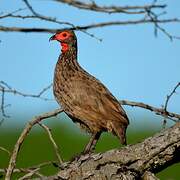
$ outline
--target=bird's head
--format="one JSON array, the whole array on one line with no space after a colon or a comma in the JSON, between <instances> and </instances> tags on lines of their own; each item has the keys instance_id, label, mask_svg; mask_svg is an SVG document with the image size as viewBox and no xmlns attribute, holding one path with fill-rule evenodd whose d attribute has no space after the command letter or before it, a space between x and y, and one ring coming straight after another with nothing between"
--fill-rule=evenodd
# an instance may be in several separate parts
<instances>
[{"instance_id":1,"label":"bird's head","mask_svg":"<svg viewBox=\"0 0 180 180\"><path fill-rule=\"evenodd\" d=\"M62 47L62 52L66 52L67 51L72 47L76 47L77 41L75 33L71 30L60 30L62 31L58 31L57 33L50 37L49 41L56 40L60 42Z\"/></svg>"}]
</instances>

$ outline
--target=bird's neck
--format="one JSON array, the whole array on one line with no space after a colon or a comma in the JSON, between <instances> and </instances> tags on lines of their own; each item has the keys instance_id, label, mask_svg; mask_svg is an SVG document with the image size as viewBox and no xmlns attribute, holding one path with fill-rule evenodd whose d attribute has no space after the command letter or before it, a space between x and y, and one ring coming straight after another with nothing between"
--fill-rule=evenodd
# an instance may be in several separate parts
<instances>
[{"instance_id":1,"label":"bird's neck","mask_svg":"<svg viewBox=\"0 0 180 180\"><path fill-rule=\"evenodd\" d=\"M71 69L71 70L75 69L73 70L78 70L80 66L79 65L77 61L77 45L73 45L75 46L68 47L66 51L65 52L62 48L62 52L60 56L59 55L58 63L61 67L63 66L66 70Z\"/></svg>"}]
</instances>

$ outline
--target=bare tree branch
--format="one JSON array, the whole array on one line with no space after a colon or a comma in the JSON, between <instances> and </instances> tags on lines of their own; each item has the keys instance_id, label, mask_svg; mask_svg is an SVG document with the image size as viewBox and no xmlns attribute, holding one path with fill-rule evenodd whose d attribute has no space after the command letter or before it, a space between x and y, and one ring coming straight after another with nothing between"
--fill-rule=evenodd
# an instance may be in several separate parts
<instances>
[{"instance_id":1,"label":"bare tree branch","mask_svg":"<svg viewBox=\"0 0 180 180\"><path fill-rule=\"evenodd\" d=\"M34 118L28 123L15 144L12 154L6 149L0 146L0 149L10 155L10 161L7 169L0 169L0 172L6 173L5 180L10 180L11 176L13 172L21 172L25 173L20 180L35 177L33 176L46 179L39 171L44 164L24 169L26 168L15 169L17 157L22 144L34 125L39 124L45 129L54 148L58 161L57 163L50 162L49 164L60 164L64 169L54 176L47 178L56 179L80 178L89 179L98 179L99 177L115 179L124 178L133 178L156 179L155 174L170 164L180 161L178 154L180 151L180 123L178 123L173 127L154 136L145 140L144 142L134 145L130 145L120 150L114 150L101 154L97 154L82 156L79 161L75 161L71 163L63 163L58 151L58 148L52 136L50 129L46 126L39 123L43 120L50 117L55 116L64 111L61 109L56 109L58 110L43 114ZM54 17L44 15L35 10L37 8L32 6L29 0L22 0L26 6L26 8L20 8L15 11L7 13L0 12L0 19L10 18L11 19L28 19L44 21L57 24L59 28L46 28L37 26L33 27L17 27L8 27L2 24L0 27L0 31L5 32L19 32L28 33L32 32L47 33L56 33L58 30L69 29L81 31L94 38L101 40L86 30L111 26L119 26L145 24L150 24L154 26L154 35L157 36L160 31L171 40L180 38L169 33L163 26L163 24L176 23L180 23L180 18L160 18L167 12L165 12L167 5L165 4L157 4L158 0L154 0L151 4L146 4L138 6L121 6L113 5L111 6L99 5L94 1L91 0L88 2L77 0L51 0L51 2L62 3L76 8L95 12L112 14L116 13L128 15L129 20L118 19L105 22L98 21L98 23L86 24L81 25L70 23L72 22L61 21ZM143 108L151 111L163 117L165 122L167 117L175 122L180 121L180 114L166 111L170 99L180 85L180 82L178 84L167 97L164 107L158 108L139 102L133 102L124 100L120 101L121 104ZM41 97L51 86L51 84L37 94L27 94L16 90L3 81L0 81L1 102L0 109L4 117L8 117L5 112L5 108L9 105L5 105L5 97L6 93L16 94L24 97L39 98L45 100L49 99ZM28 10L27 14L22 13L24 9ZM4 119L0 120L0 125L1 125Z\"/></svg>"},{"instance_id":2,"label":"bare tree branch","mask_svg":"<svg viewBox=\"0 0 180 180\"><path fill-rule=\"evenodd\" d=\"M173 95L174 94L175 94L177 89L180 85L180 82L178 83L177 84L173 89L172 92L168 95L167 96L165 103L164 110L167 111L167 109L168 103L170 99Z\"/></svg>"},{"instance_id":3,"label":"bare tree branch","mask_svg":"<svg viewBox=\"0 0 180 180\"><path fill-rule=\"evenodd\" d=\"M36 12L35 11L28 1L29 0L22 0L26 5L27 7L32 13L33 14L36 16L40 15Z\"/></svg>"},{"instance_id":4,"label":"bare tree branch","mask_svg":"<svg viewBox=\"0 0 180 180\"><path fill-rule=\"evenodd\" d=\"M122 103L120 104L123 105L128 105L134 107L138 107L146 109L151 111L157 114L158 115L168 118L176 122L180 120L180 115L172 112L168 112L167 109L154 107L144 103L140 102L135 102L126 100L122 100L118 102ZM50 100L50 99L42 97L42 94L46 92L50 87L51 89L52 84L51 84L44 88L38 93L36 94L28 94L18 91L17 90L13 88L5 82L4 81L0 81L0 92L9 93L11 93L15 95L19 95L24 97L39 98L43 100ZM1 107L3 107L3 112L5 107L4 104L4 98L3 101L1 99ZM179 85L177 85L174 89L172 95L175 92ZM170 97L172 96L171 94ZM169 99L168 100L169 102ZM2 109L1 110L2 112Z\"/></svg>"},{"instance_id":5,"label":"bare tree branch","mask_svg":"<svg viewBox=\"0 0 180 180\"><path fill-rule=\"evenodd\" d=\"M37 174L37 172L41 169L38 168L33 170L32 170L26 174L22 177L17 180L26 180L32 178L33 175ZM39 176L42 178L42 175ZM39 175L39 174L38 173L38 175Z\"/></svg>"},{"instance_id":6,"label":"bare tree branch","mask_svg":"<svg viewBox=\"0 0 180 180\"><path fill-rule=\"evenodd\" d=\"M146 19L142 18L144 19L135 20L123 21L113 21L107 22L97 23L86 25L70 27L69 29L69 27L57 29L43 28L34 28L16 27L12 27L0 26L0 31L9 32L22 32L27 33L31 32L48 33L54 33L58 31L59 30L67 29L76 30L85 30L90 29L103 27L110 26L130 25L145 24L154 24L155 22L158 23L162 24L169 23L179 23L180 21L180 19L176 18L170 19L157 19L159 20Z\"/></svg>"},{"instance_id":7,"label":"bare tree branch","mask_svg":"<svg viewBox=\"0 0 180 180\"><path fill-rule=\"evenodd\" d=\"M49 89L52 87L52 84L49 85L41 90L38 94L29 94L23 93L14 89L8 89L4 90L4 92L9 93L13 93L15 95L19 95L25 97L38 98L44 100L50 100L50 99L42 97L41 98L42 94L43 94ZM1 88L0 90L1 92Z\"/></svg>"},{"instance_id":8,"label":"bare tree branch","mask_svg":"<svg viewBox=\"0 0 180 180\"><path fill-rule=\"evenodd\" d=\"M149 172L151 171L146 171L142 177L142 180L161 180L155 176L154 173Z\"/></svg>"},{"instance_id":9,"label":"bare tree branch","mask_svg":"<svg viewBox=\"0 0 180 180\"><path fill-rule=\"evenodd\" d=\"M179 158L180 148L180 123L176 123L173 127L169 128L158 133L152 137L145 139L143 142L132 145L129 145L123 148L111 150L104 153L93 154L89 155L82 156L78 161L74 161L69 164L64 170L59 171L56 175L48 177L49 180L62 179L60 180L71 179L113 179L111 180L120 179L141 179L145 172L148 171L152 173L157 173L165 168L170 165L175 163L180 162L180 156ZM47 179L47 177L45 177L41 179Z\"/></svg>"},{"instance_id":10,"label":"bare tree branch","mask_svg":"<svg viewBox=\"0 0 180 180\"><path fill-rule=\"evenodd\" d=\"M47 126L43 124L39 123L38 123L47 133L50 140L53 146L55 153L56 156L59 164L62 165L63 163L63 161L60 155L59 148L56 143L54 139L53 138L52 134L51 133L51 129Z\"/></svg>"},{"instance_id":11,"label":"bare tree branch","mask_svg":"<svg viewBox=\"0 0 180 180\"><path fill-rule=\"evenodd\" d=\"M56 29L42 28L31 28L17 27L12 27L0 26L0 31L9 32L21 32L25 33L34 32L38 33L36 32L43 33L54 33L58 31L60 29Z\"/></svg>"},{"instance_id":12,"label":"bare tree branch","mask_svg":"<svg viewBox=\"0 0 180 180\"><path fill-rule=\"evenodd\" d=\"M27 7L34 16L31 16L31 18L36 18L47 21L59 24L63 24L72 26L74 25L68 22L65 22L59 21L55 18L50 17L42 15L36 12L33 8L28 1L29 0L22 0L26 5ZM24 18L26 18L25 16Z\"/></svg>"},{"instance_id":13,"label":"bare tree branch","mask_svg":"<svg viewBox=\"0 0 180 180\"><path fill-rule=\"evenodd\" d=\"M135 102L131 101L121 100L122 101L118 101L123 105L128 105L134 107L138 107L146 109L156 113L158 115L165 116L174 121L175 122L179 121L180 119L180 114L178 114L170 112L164 110L164 108L157 108L141 102ZM174 118L176 119L171 119Z\"/></svg>"},{"instance_id":14,"label":"bare tree branch","mask_svg":"<svg viewBox=\"0 0 180 180\"><path fill-rule=\"evenodd\" d=\"M31 166L33 167L21 168L15 168L13 171L13 173L28 173L34 170L39 169L39 170L47 166L47 167L51 165L53 165L58 162L47 161L49 162L44 162L37 165ZM6 168L2 168L1 170L0 168L0 173L4 174L5 175L7 171L7 170ZM33 175L36 175L38 177L43 177L43 175L38 172L37 172Z\"/></svg>"},{"instance_id":15,"label":"bare tree branch","mask_svg":"<svg viewBox=\"0 0 180 180\"><path fill-rule=\"evenodd\" d=\"M13 172L16 173L24 173L28 174L32 172L33 170L34 172L34 169L28 168L18 168L20 169L16 168L15 168ZM33 175L36 175L37 177L41 177L42 179L43 175L36 171ZM0 173L5 174L6 174L6 169L0 169ZM1 175L0 177L1 179ZM3 178L3 175L2 176Z\"/></svg>"},{"instance_id":16,"label":"bare tree branch","mask_svg":"<svg viewBox=\"0 0 180 180\"><path fill-rule=\"evenodd\" d=\"M160 150L162 153L166 153L166 149L165 149L164 145L168 148L172 149L173 148L169 146L174 146L178 148L180 146L179 141L180 143L180 123L177 123L174 127L169 130L164 131L159 135L155 135L154 138L148 138L145 142L131 146L127 146L126 148L122 149L123 152L120 151L120 154L126 154L125 158L126 156L127 158L127 152L130 152L129 153L130 159L132 156L132 152L131 151L136 152L138 155L139 151L147 153L151 155L156 160L157 157L156 157L159 153ZM40 116L36 117L30 122L28 123L23 131L20 136L14 148L7 171L6 178L7 180L10 179L11 175L16 164L16 159L20 148L24 140L30 131L33 126L38 123L42 120L56 115L63 111L58 109L52 112L44 114ZM84 158L79 161L81 162L75 162L76 167L78 163L78 167L82 165L85 162L89 163L89 158L91 161L91 158L96 161L102 158L102 157L101 153L99 157L97 154L98 158L94 158L94 156L90 157L92 158L86 157L82 157ZM67 164L65 170L68 174L69 170L68 169L73 167L74 169L74 162L72 164L71 162L70 166L66 163ZM135 161L141 161L145 159L145 158L140 155L141 159L136 160L132 160L132 162L135 162L135 164L140 164ZM151 168L152 162L151 161L152 157L150 158L149 156L149 159L146 160L151 162L148 164ZM163 165L161 161L159 165L156 164L156 168ZM175 144L171 141L173 137L178 139L174 140ZM148 147L153 151L153 152L152 152L146 149L148 148ZM153 145L151 146L157 146L158 143L158 147L150 147L148 146ZM117 154L117 151L113 150L113 153ZM169 163L170 162L165 162L165 159L163 159L164 164L165 163ZM129 167L130 172L132 170L128 163L127 163L130 168ZM165 139L167 144L163 144ZM136 153L133 157L137 158ZM118 157L123 157L125 156L118 155ZM174 153L172 158L177 158L176 156L174 157ZM160 144L163 146L163 147L159 147ZM126 152L123 151L124 149L128 151ZM145 169L143 169L142 172L145 172ZM156 139L160 137L160 140ZM146 161L142 163L146 164ZM157 170L157 169L153 170L153 172ZM128 159L129 163L131 160ZM168 143L167 140L167 136L168 138ZM164 141L162 142L160 143L160 141ZM146 145L147 147L143 147ZM168 151L168 155L170 155L169 153ZM109 156L112 157L112 155ZM89 166L90 165L86 166L89 167ZM139 165L138 168L140 168ZM35 168L38 169L38 167ZM178 134L179 136L176 135ZM141 149L143 148L144 150ZM158 150L156 149L159 148ZM171 160L173 159L168 159ZM34 170L33 173L34 175ZM62 176L61 172L60 173Z\"/></svg>"},{"instance_id":17,"label":"bare tree branch","mask_svg":"<svg viewBox=\"0 0 180 180\"><path fill-rule=\"evenodd\" d=\"M8 84L3 81L0 81L0 92L9 93L11 93L15 95L19 95L25 97L38 98L44 100L50 100L50 99L42 97L43 94L52 87L52 84L50 84L46 87L45 87L37 94L29 94L21 92L15 89L14 89L8 85ZM5 85L7 86L2 86Z\"/></svg>"},{"instance_id":18,"label":"bare tree branch","mask_svg":"<svg viewBox=\"0 0 180 180\"><path fill-rule=\"evenodd\" d=\"M11 116L8 116L5 112L5 108L10 105L8 104L9 105L5 105L5 93L11 93L15 95L19 95L25 97L38 98L44 100L52 100L47 98L42 97L43 94L52 87L52 84L51 84L44 88L37 94L28 94L18 91L15 89L14 89L9 85L5 82L4 81L0 81L0 91L2 94L1 93L1 98L0 113L1 111L4 118L8 118ZM0 122L0 126L3 123L4 119L3 118Z\"/></svg>"},{"instance_id":19,"label":"bare tree branch","mask_svg":"<svg viewBox=\"0 0 180 180\"><path fill-rule=\"evenodd\" d=\"M10 151L5 148L0 146L0 150L5 152L10 156L11 155Z\"/></svg>"},{"instance_id":20,"label":"bare tree branch","mask_svg":"<svg viewBox=\"0 0 180 180\"><path fill-rule=\"evenodd\" d=\"M11 17L12 16L13 17L15 13L22 11L28 8L20 8L10 13L4 14L5 13L1 13L2 15L1 14L0 19L7 18L7 17Z\"/></svg>"},{"instance_id":21,"label":"bare tree branch","mask_svg":"<svg viewBox=\"0 0 180 180\"><path fill-rule=\"evenodd\" d=\"M6 175L6 180L10 180L11 176L16 165L16 159L21 146L24 140L29 133L33 126L39 123L44 119L45 119L55 116L60 113L64 111L62 109L58 109L56 110L55 110L51 112L45 113L39 116L35 117L28 123L18 139L14 147L14 149L11 156L9 164Z\"/></svg>"},{"instance_id":22,"label":"bare tree branch","mask_svg":"<svg viewBox=\"0 0 180 180\"><path fill-rule=\"evenodd\" d=\"M78 25L74 25L73 23L60 21L53 17L42 15L39 13L35 11L35 10L29 2L28 0L22 0L25 4L26 5L28 10L33 14L31 15L17 15L16 13L23 10L22 8L7 14L0 16L0 19L5 18L13 18L30 19L28 18L42 20L49 22L55 23L61 25L67 25L66 29L70 29L82 31L88 35L101 41L101 39L96 37L95 35L90 33L86 31L88 29L108 26L117 25L137 24L146 23L153 23L155 28L155 37L157 34L157 30L159 30L165 34L171 40L176 39L180 39L180 37L172 35L165 29L158 24L161 23L168 23L161 20L171 20L176 22L177 21L173 18L169 19L159 19L159 16L165 14L164 12L160 13L159 15L154 12L153 13L153 9L157 9L161 10L166 8L166 4L160 5L156 5L155 1L151 4L139 6L100 6L95 3L95 1L92 1L92 3L87 3L75 0L55 0L53 1L64 3L78 8L83 9L100 12L113 13L137 14L142 14L145 16L144 17L138 20L120 21L113 21L101 23L86 25L82 26ZM36 28L35 27L30 28L10 27L0 26L0 31L23 32L46 32L53 33L59 29ZM136 11L131 11L134 10ZM146 18L149 17L148 19Z\"/></svg>"},{"instance_id":23,"label":"bare tree branch","mask_svg":"<svg viewBox=\"0 0 180 180\"><path fill-rule=\"evenodd\" d=\"M31 15L23 15L19 14L17 15L16 13L21 11L25 8L21 8L17 10L10 13L4 14L0 16L0 19L5 18L13 18L30 19L28 18L42 20L54 23L65 26L68 26L63 29L68 29L77 30L81 31L92 37L101 41L101 39L96 37L95 35L88 32L86 31L89 29L109 26L128 25L145 24L149 23L154 24L155 30L155 37L157 34L157 30L161 31L164 34L171 40L174 39L180 39L180 37L173 35L170 33L164 28L159 25L161 24L173 22L180 22L180 20L175 18L163 19L159 19L159 16L163 15L165 11L164 11L167 6L166 4L157 4L157 1L154 1L150 4L139 5L133 6L120 6L116 5L110 6L102 6L98 5L95 1L87 2L85 2L77 0L51 0L59 3L68 4L68 5L81 9L83 9L91 11L107 13L111 14L112 13L121 13L133 15L134 13L135 15L140 14L140 19L138 19L134 20L134 16L132 19L125 21L121 21L117 20L115 21L103 22L94 24L80 25L74 24L70 22L63 21L59 21L57 18L49 16L43 15L36 11L34 7L30 4L28 0L22 0L25 4L28 10L30 11ZM2 25L1 27L0 25L0 31L11 32L27 32L25 33L35 32L44 33L42 32L50 33L54 33L60 29L41 28L33 27L29 28L23 27L7 27ZM156 10L160 10L160 14L158 15Z\"/></svg>"},{"instance_id":24,"label":"bare tree branch","mask_svg":"<svg viewBox=\"0 0 180 180\"><path fill-rule=\"evenodd\" d=\"M95 3L95 1L93 1L90 3L80 1L76 0L54 0L54 1L67 4L74 7L81 9L92 11L107 13L117 13L134 14L142 14L147 12L144 10L149 9L149 10L153 9L163 9L167 6L165 4L159 5L152 4L148 5L138 6L105 6L100 6Z\"/></svg>"},{"instance_id":25,"label":"bare tree branch","mask_svg":"<svg viewBox=\"0 0 180 180\"><path fill-rule=\"evenodd\" d=\"M10 179L11 176L15 167L16 163L16 159L20 148L24 140L30 131L33 126L38 123L44 119L54 116L58 115L57 114L62 112L64 110L60 109L59 111L59 109L52 112L46 113L37 117L35 117L32 121L28 123L23 131L20 136L14 148L9 164L7 171L6 178L8 179L6 180ZM150 110L155 111L159 114L161 113L162 114L164 113L164 109L160 109L149 106L142 103L139 103L138 106L140 106ZM137 106L137 104L132 102L122 101L120 102L123 104L128 104L132 106ZM174 116L179 117L180 115L172 114L168 112L169 117L170 115L174 117Z\"/></svg>"},{"instance_id":26,"label":"bare tree branch","mask_svg":"<svg viewBox=\"0 0 180 180\"><path fill-rule=\"evenodd\" d=\"M173 95L174 94L176 93L176 89L180 86L180 81L179 84L178 82L176 86L175 86L169 96L168 94L165 102L164 109L165 113L167 113L167 109L168 103L170 99ZM163 124L163 128L165 128L167 121L166 117L168 116L165 116L164 119Z\"/></svg>"},{"instance_id":27,"label":"bare tree branch","mask_svg":"<svg viewBox=\"0 0 180 180\"><path fill-rule=\"evenodd\" d=\"M5 114L4 105L4 98L5 94L4 89L3 87L1 90L2 94L1 95L1 107L0 108L3 116L6 117L10 117ZM1 122L2 124L2 121Z\"/></svg>"},{"instance_id":28,"label":"bare tree branch","mask_svg":"<svg viewBox=\"0 0 180 180\"><path fill-rule=\"evenodd\" d=\"M35 19L42 20L54 23L61 25L70 25L68 26L73 27L73 24L69 23L70 22L60 21L55 18L43 16L41 15L42 16L38 15L39 16L31 15L16 15L12 13L9 13L1 16L0 15L0 19L10 18L25 19Z\"/></svg>"},{"instance_id":29,"label":"bare tree branch","mask_svg":"<svg viewBox=\"0 0 180 180\"><path fill-rule=\"evenodd\" d=\"M52 112L46 113L37 117L35 117L32 121L28 123L23 131L20 136L16 144L15 145L9 164L6 175L6 180L10 179L16 164L16 159L20 148L24 140L30 131L32 127L36 124L40 124L40 120L41 122L42 120L50 117L55 116L63 111L61 108L59 111L59 109ZM166 109L162 108L156 108L143 103L132 102L123 100L119 102L123 105L126 105L135 106L147 109L152 111L161 116L170 118L174 121L176 122L176 121L180 120L180 115L178 114L172 113L167 111L167 104L169 100L175 92L179 85L179 82L168 97L168 100L166 100ZM57 158L58 157L61 166L63 164L62 160L59 156L58 152L58 148L55 142L52 137L50 130L47 126L43 125L41 125L47 132L52 143L54 147ZM35 168L37 169L30 172L29 172L22 178L24 178L34 175L39 169L40 168ZM8 90L12 90L12 89L8 84L3 81L1 81L1 88L8 88ZM43 89L38 95L40 97L51 85L47 86L49 87ZM19 95L22 95L26 97L27 96L23 93L19 93ZM33 96L31 95L33 98L34 96L33 94Z\"/></svg>"},{"instance_id":30,"label":"bare tree branch","mask_svg":"<svg viewBox=\"0 0 180 180\"><path fill-rule=\"evenodd\" d=\"M174 39L180 39L180 37L171 35L167 30L159 25L159 23L157 23L157 20L160 18L158 17L167 13L165 12L164 12L158 15L148 9L147 10L147 17L149 17L153 22L154 20L154 34L156 38L158 35L158 30L165 34L171 41Z\"/></svg>"}]
</instances>

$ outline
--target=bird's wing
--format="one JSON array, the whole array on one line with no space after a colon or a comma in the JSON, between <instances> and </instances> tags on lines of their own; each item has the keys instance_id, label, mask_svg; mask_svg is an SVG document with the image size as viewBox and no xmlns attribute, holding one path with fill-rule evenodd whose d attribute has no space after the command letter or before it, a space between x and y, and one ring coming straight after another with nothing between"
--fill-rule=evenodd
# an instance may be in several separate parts
<instances>
[{"instance_id":1,"label":"bird's wing","mask_svg":"<svg viewBox=\"0 0 180 180\"><path fill-rule=\"evenodd\" d=\"M98 121L102 120L105 124L104 126L108 126L106 121L110 120L111 121L117 121L121 124L125 125L126 127L129 123L128 118L125 112L119 103L116 99L104 85L98 80L93 77L89 78L89 77L84 80L83 77L82 78L74 79L69 87L69 95L71 98L71 102L72 102L71 106L74 111L76 111L75 113L77 117L77 118L82 119L86 118L89 121Z\"/></svg>"}]
</instances>

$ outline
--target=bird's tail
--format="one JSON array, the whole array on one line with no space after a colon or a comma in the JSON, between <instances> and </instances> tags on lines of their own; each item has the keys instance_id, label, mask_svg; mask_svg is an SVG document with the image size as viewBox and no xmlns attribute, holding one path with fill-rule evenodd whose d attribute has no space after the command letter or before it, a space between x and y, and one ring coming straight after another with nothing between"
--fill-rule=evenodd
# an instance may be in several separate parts
<instances>
[{"instance_id":1,"label":"bird's tail","mask_svg":"<svg viewBox=\"0 0 180 180\"><path fill-rule=\"evenodd\" d=\"M118 136L119 140L120 139L121 144L126 145L127 145L126 136L126 130L127 126L124 125L119 123L120 122L112 122L113 130L115 135Z\"/></svg>"}]
</instances>

